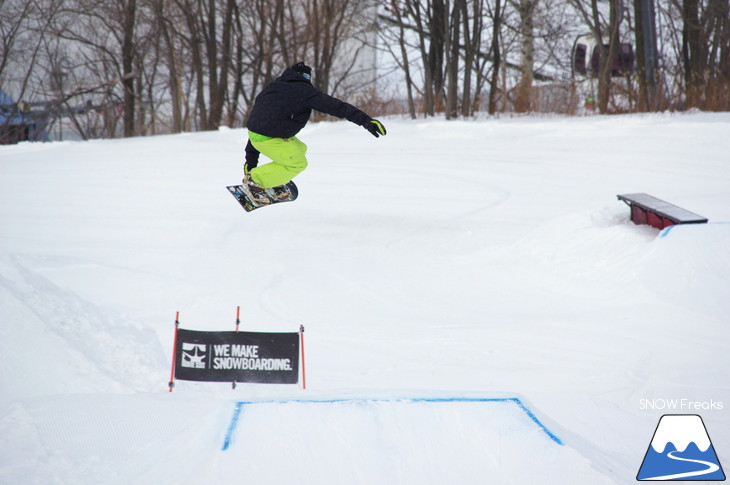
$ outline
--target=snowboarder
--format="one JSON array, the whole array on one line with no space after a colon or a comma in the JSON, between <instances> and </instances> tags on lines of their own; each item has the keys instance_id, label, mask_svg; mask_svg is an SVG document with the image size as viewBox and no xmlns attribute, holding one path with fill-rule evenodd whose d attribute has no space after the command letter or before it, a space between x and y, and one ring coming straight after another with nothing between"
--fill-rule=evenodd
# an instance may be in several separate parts
<instances>
[{"instance_id":1,"label":"snowboarder","mask_svg":"<svg viewBox=\"0 0 730 485\"><path fill-rule=\"evenodd\" d=\"M245 158L243 186L255 200L265 189L284 185L307 167L306 145L295 136L308 122L312 110L316 110L333 116L346 119L363 127L376 137L386 134L386 130L382 123L374 119L356 107L319 91L311 83L312 68L300 62L284 71L282 75L263 89L256 97L247 124L249 139L245 149ZM258 166L260 152L271 159L271 163Z\"/></svg>"}]
</instances>

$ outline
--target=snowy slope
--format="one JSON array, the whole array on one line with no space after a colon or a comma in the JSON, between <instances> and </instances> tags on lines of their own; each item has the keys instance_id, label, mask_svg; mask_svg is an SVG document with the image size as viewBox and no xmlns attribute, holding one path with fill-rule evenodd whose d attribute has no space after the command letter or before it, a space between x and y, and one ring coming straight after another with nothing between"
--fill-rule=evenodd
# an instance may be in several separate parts
<instances>
[{"instance_id":1,"label":"snowy slope","mask_svg":"<svg viewBox=\"0 0 730 485\"><path fill-rule=\"evenodd\" d=\"M389 120L387 137L376 139L348 122L311 124L299 136L309 147L310 167L297 178L301 196L297 202L245 214L223 187L240 180L245 130L120 140L0 146L0 453L0 483L213 483L225 481L272 483L585 483L633 483L659 417L666 412L701 414L721 462L730 459L728 327L730 279L730 114L490 119L467 122ZM176 310L185 329L232 330L238 304L243 307L242 328L254 331L295 331L305 325L308 390L288 386L202 384L178 381L174 394L166 393ZM646 192L709 218L711 224L675 227L666 232L632 224L616 193ZM461 397L488 399L519 398L564 445L552 441L523 411L508 402L431 402ZM267 403L245 405L228 450L221 449L238 401ZM698 409L646 409L646 400L701 403ZM724 403L724 408L703 409L710 401Z\"/></svg>"}]
</instances>

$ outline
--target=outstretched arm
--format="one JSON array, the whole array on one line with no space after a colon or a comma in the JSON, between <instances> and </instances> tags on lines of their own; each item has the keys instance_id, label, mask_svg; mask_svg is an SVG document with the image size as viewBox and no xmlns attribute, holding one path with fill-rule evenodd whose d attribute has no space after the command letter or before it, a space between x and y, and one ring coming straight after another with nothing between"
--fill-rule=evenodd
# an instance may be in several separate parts
<instances>
[{"instance_id":1,"label":"outstretched arm","mask_svg":"<svg viewBox=\"0 0 730 485\"><path fill-rule=\"evenodd\" d=\"M372 118L361 110L350 104L333 97L319 92L309 100L309 106L313 109L339 118L343 118L348 120L363 127L376 137L378 137L387 133L382 123Z\"/></svg>"}]
</instances>

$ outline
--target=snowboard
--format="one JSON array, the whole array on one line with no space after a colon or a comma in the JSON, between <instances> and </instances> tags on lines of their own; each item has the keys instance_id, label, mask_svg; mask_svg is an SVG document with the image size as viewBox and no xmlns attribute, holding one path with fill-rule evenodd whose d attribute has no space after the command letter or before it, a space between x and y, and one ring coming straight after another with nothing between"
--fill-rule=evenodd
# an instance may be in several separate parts
<instances>
[{"instance_id":1,"label":"snowboard","mask_svg":"<svg viewBox=\"0 0 730 485\"><path fill-rule=\"evenodd\" d=\"M287 184L267 189L265 191L268 202L262 203L252 200L244 190L242 185L226 186L227 190L233 195L246 212L250 212L260 208L284 202L290 202L295 200L298 196L298 189L294 182L290 180Z\"/></svg>"}]
</instances>

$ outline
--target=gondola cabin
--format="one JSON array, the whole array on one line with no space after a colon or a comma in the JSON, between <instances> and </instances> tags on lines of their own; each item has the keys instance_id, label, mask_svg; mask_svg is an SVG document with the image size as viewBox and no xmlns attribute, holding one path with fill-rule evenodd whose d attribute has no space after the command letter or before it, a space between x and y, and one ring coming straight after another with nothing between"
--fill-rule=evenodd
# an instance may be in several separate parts
<instances>
[{"instance_id":1,"label":"gondola cabin","mask_svg":"<svg viewBox=\"0 0 730 485\"><path fill-rule=\"evenodd\" d=\"M607 40L600 46L593 34L585 34L577 37L573 45L572 56L573 78L588 77L595 77L598 75L601 55L607 55L609 46ZM612 67L612 76L617 77L625 76L633 71L634 65L634 55L632 43L620 42L619 51Z\"/></svg>"}]
</instances>

